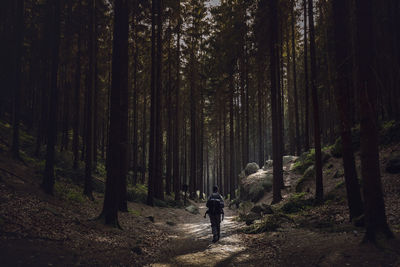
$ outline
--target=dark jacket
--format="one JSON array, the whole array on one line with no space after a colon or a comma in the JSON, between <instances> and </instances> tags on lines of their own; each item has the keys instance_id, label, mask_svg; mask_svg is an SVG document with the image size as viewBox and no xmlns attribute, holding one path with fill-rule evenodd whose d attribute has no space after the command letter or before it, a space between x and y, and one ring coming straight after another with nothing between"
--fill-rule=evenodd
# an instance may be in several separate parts
<instances>
[{"instance_id":1,"label":"dark jacket","mask_svg":"<svg viewBox=\"0 0 400 267\"><path fill-rule=\"evenodd\" d=\"M224 214L223 207L224 209L224 202L222 196L218 193L212 193L208 199L206 205L208 209L206 213L213 215L222 214Z\"/></svg>"}]
</instances>

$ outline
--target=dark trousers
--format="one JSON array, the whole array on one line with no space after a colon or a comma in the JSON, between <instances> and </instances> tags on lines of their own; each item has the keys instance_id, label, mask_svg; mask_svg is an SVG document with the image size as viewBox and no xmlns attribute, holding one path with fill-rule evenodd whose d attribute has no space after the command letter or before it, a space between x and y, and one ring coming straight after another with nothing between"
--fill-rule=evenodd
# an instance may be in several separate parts
<instances>
[{"instance_id":1,"label":"dark trousers","mask_svg":"<svg viewBox=\"0 0 400 267\"><path fill-rule=\"evenodd\" d=\"M212 232L214 238L218 237L219 239L220 233L220 228L221 218L221 214L214 214L216 215L209 214L211 224Z\"/></svg>"}]
</instances>

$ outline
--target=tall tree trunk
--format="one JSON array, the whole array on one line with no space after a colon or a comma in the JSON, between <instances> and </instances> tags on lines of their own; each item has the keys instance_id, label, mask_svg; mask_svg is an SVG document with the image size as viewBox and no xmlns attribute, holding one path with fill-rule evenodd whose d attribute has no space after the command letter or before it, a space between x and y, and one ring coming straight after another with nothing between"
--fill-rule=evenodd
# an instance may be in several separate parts
<instances>
[{"instance_id":1,"label":"tall tree trunk","mask_svg":"<svg viewBox=\"0 0 400 267\"><path fill-rule=\"evenodd\" d=\"M94 18L95 16L94 23L95 23L94 28L95 26L94 33L94 60L93 65L94 63L94 84L93 91L94 89L94 94L93 99L94 97L93 126L93 146L92 150L93 156L93 169L96 170L97 166L98 158L97 153L98 155L98 141L99 137L98 130L98 115L99 93L99 74L98 59L97 61L99 49L98 42L98 34L97 27L96 13L95 11Z\"/></svg>"},{"instance_id":2,"label":"tall tree trunk","mask_svg":"<svg viewBox=\"0 0 400 267\"><path fill-rule=\"evenodd\" d=\"M264 155L264 145L263 130L263 126L262 122L263 114L262 109L263 111L262 102L263 95L262 90L263 90L262 86L263 82L262 81L263 77L262 68L263 70L262 63L260 62L256 65L258 65L258 71L257 69L258 75L257 79L258 99L258 134L259 142L258 147L259 145L258 162L261 168L264 164L265 160Z\"/></svg>"},{"instance_id":3,"label":"tall tree trunk","mask_svg":"<svg viewBox=\"0 0 400 267\"><path fill-rule=\"evenodd\" d=\"M162 142L162 121L161 117L162 101L162 21L163 1L159 0L156 5L157 9L157 34L156 67L156 98L157 98L155 110L155 123L156 121L155 130L155 169L156 173L155 186L155 197L162 200L164 199L163 177Z\"/></svg>"},{"instance_id":4,"label":"tall tree trunk","mask_svg":"<svg viewBox=\"0 0 400 267\"><path fill-rule=\"evenodd\" d=\"M84 194L93 200L92 189L93 148L93 130L94 126L93 122L94 116L94 100L95 74L95 20L96 0L91 0L88 9L89 14L90 12L89 33L88 49L89 59L89 64L87 76L88 83L86 97L86 128L85 141L86 145L85 162L85 173Z\"/></svg>"},{"instance_id":5,"label":"tall tree trunk","mask_svg":"<svg viewBox=\"0 0 400 267\"><path fill-rule=\"evenodd\" d=\"M52 26L51 37L51 74L49 106L50 107L49 114L49 120L47 138L47 145L45 169L43 178L42 187L47 194L53 194L54 182L55 182L54 171L54 166L55 148L57 132L58 88L57 82L58 74L59 56L60 34L60 1L52 1L48 3L51 13L51 18L50 22Z\"/></svg>"},{"instance_id":6,"label":"tall tree trunk","mask_svg":"<svg viewBox=\"0 0 400 267\"><path fill-rule=\"evenodd\" d=\"M128 0L116 0L114 7L114 26L112 70L112 83L110 101L110 118L109 141L107 155L107 172L106 187L102 213L100 217L106 224L120 227L118 221L118 210L123 206L127 196L122 195L123 191L122 187L126 184L127 148L127 128L128 122L127 117L128 113L127 106L128 96L127 98L128 86L128 39L129 19Z\"/></svg>"},{"instance_id":7,"label":"tall tree trunk","mask_svg":"<svg viewBox=\"0 0 400 267\"><path fill-rule=\"evenodd\" d=\"M312 94L313 108L314 130L315 156L316 183L316 201L321 202L323 201L323 188L322 165L321 145L320 128L319 109L318 96L318 92L316 86L316 80L317 76L316 67L315 37L313 13L313 0L308 0L309 2L308 10L309 16L310 40L310 48L311 70L311 84Z\"/></svg>"},{"instance_id":8,"label":"tall tree trunk","mask_svg":"<svg viewBox=\"0 0 400 267\"><path fill-rule=\"evenodd\" d=\"M295 126L296 152L298 157L301 153L300 131L299 112L298 102L297 83L296 60L296 53L295 32L295 23L296 23L294 11L295 5L295 0L292 0L291 14L291 18L292 50L293 75L293 84L294 98Z\"/></svg>"},{"instance_id":9,"label":"tall tree trunk","mask_svg":"<svg viewBox=\"0 0 400 267\"><path fill-rule=\"evenodd\" d=\"M155 168L157 168L155 160L156 154L155 156L156 138L155 130L156 120L156 103L157 105L156 96L156 85L155 81L156 71L156 56L155 52L156 48L156 29L155 31L156 23L155 19L157 0L152 0L151 21L152 21L151 32L151 94L150 96L151 100L150 109L150 129L149 152L149 158L148 162L149 166L148 168L149 170L148 189L147 204L153 207L154 203L155 184L156 174Z\"/></svg>"},{"instance_id":10,"label":"tall tree trunk","mask_svg":"<svg viewBox=\"0 0 400 267\"><path fill-rule=\"evenodd\" d=\"M138 1L135 1L135 6L133 12L133 28L134 26L133 32L134 50L133 61L134 59L133 66L133 147L132 151L133 155L132 154L133 166L133 183L135 186L137 182L138 172L138 92L137 74L138 60L138 56L139 48L138 50L137 31L137 15Z\"/></svg>"},{"instance_id":11,"label":"tall tree trunk","mask_svg":"<svg viewBox=\"0 0 400 267\"><path fill-rule=\"evenodd\" d=\"M308 62L308 49L307 28L307 0L303 0L304 16L304 30L303 28L304 34L304 64L305 86L304 88L305 92L305 111L304 116L305 114L304 121L304 148L306 152L310 149L309 140L310 140L309 133L309 87Z\"/></svg>"},{"instance_id":12,"label":"tall tree trunk","mask_svg":"<svg viewBox=\"0 0 400 267\"><path fill-rule=\"evenodd\" d=\"M180 161L179 154L180 118L179 114L180 106L180 100L179 96L180 92L180 33L181 27L180 0L177 0L178 8L178 12L177 10L178 15L177 32L176 55L176 77L175 100L175 122L173 146L173 181L175 197L176 201L180 200L180 190L181 186L180 181Z\"/></svg>"},{"instance_id":13,"label":"tall tree trunk","mask_svg":"<svg viewBox=\"0 0 400 267\"><path fill-rule=\"evenodd\" d=\"M273 203L278 203L282 198L281 194L282 166L282 158L280 152L279 154L281 144L280 143L279 133L280 133L279 115L277 101L280 101L278 97L279 83L276 79L279 79L278 74L279 63L277 55L278 55L278 28L279 30L277 13L278 11L278 0L271 0L270 3L270 23L271 27L270 30L270 68L271 90L271 104L272 126L272 135L273 157Z\"/></svg>"},{"instance_id":14,"label":"tall tree trunk","mask_svg":"<svg viewBox=\"0 0 400 267\"><path fill-rule=\"evenodd\" d=\"M197 159L196 142L197 141L196 116L197 110L196 105L195 84L194 77L195 73L194 66L194 53L196 52L191 50L190 61L190 82L190 139L190 177L189 186L190 196L193 198L195 195L197 187L196 182ZM193 46L193 40L192 43L192 50L194 49Z\"/></svg>"},{"instance_id":15,"label":"tall tree trunk","mask_svg":"<svg viewBox=\"0 0 400 267\"><path fill-rule=\"evenodd\" d=\"M393 237L393 234L389 228L386 218L384 201L382 191L382 186L380 176L378 135L377 114L377 91L375 85L373 68L374 54L374 41L372 7L373 0L356 0L356 15L357 43L358 51L357 55L358 71L358 79L360 106L360 132L361 154L361 174L363 178L363 190L365 205L365 215L366 229L365 240L375 242L378 235L382 233L387 237Z\"/></svg>"},{"instance_id":16,"label":"tall tree trunk","mask_svg":"<svg viewBox=\"0 0 400 267\"><path fill-rule=\"evenodd\" d=\"M167 115L168 119L166 119L167 123L167 127L166 154L166 178L165 176L166 181L165 186L166 184L166 191L165 189L167 195L171 195L171 189L172 167L172 119L173 121L172 114L172 63L171 40L172 34L170 26L168 29L168 68L167 70L168 74L168 78L166 91L166 103L165 103L167 111Z\"/></svg>"},{"instance_id":17,"label":"tall tree trunk","mask_svg":"<svg viewBox=\"0 0 400 267\"><path fill-rule=\"evenodd\" d=\"M14 67L14 84L13 107L13 134L11 150L12 154L14 158L20 158L19 149L19 140L20 118L21 110L22 72L22 53L24 34L24 0L15 0L16 12L15 16L16 22L16 26L14 30L15 40L14 56L15 60Z\"/></svg>"},{"instance_id":18,"label":"tall tree trunk","mask_svg":"<svg viewBox=\"0 0 400 267\"><path fill-rule=\"evenodd\" d=\"M79 155L79 137L80 115L80 96L81 74L81 32L79 29L78 34L77 49L78 49L76 57L75 75L75 79L74 102L74 115L73 138L73 154L74 156L73 167L76 171L78 169Z\"/></svg>"},{"instance_id":19,"label":"tall tree trunk","mask_svg":"<svg viewBox=\"0 0 400 267\"><path fill-rule=\"evenodd\" d=\"M357 177L354 154L352 146L352 142L350 118L350 112L349 108L350 104L345 92L351 90L351 77L349 76L350 60L348 37L349 37L349 25L346 19L350 15L347 9L346 0L335 0L332 2L333 10L335 41L335 54L336 72L335 95L339 113L341 130L342 146L343 162L345 178L350 219L351 220L360 216L363 214L363 205L361 197L360 188Z\"/></svg>"},{"instance_id":20,"label":"tall tree trunk","mask_svg":"<svg viewBox=\"0 0 400 267\"><path fill-rule=\"evenodd\" d=\"M234 95L235 97L234 90L234 85L233 78L234 80L233 74L231 74L230 79L230 109L229 113L230 121L230 135L229 133L230 139L230 170L229 174L230 178L230 198L231 200L235 198L235 185L234 187L235 181L235 156L234 135Z\"/></svg>"}]
</instances>

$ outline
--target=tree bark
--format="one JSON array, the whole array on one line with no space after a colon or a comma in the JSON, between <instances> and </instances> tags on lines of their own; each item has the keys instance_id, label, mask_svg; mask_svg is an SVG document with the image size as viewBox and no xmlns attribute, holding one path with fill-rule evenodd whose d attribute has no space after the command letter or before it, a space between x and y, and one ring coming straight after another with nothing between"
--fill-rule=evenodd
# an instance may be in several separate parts
<instances>
[{"instance_id":1,"label":"tree bark","mask_svg":"<svg viewBox=\"0 0 400 267\"><path fill-rule=\"evenodd\" d=\"M345 92L351 90L351 78L348 73L351 64L349 50L350 46L348 42L349 34L348 30L349 26L347 19L350 15L347 9L346 0L335 0L332 2L334 23L335 43L336 83L334 89L336 101L339 113L340 121L342 144L342 150L344 171L348 203L349 209L350 221L362 215L363 213L363 205L361 197L360 188L357 177L354 154L352 146L352 142L350 118L350 112L349 108L350 104Z\"/></svg>"},{"instance_id":2,"label":"tree bark","mask_svg":"<svg viewBox=\"0 0 400 267\"><path fill-rule=\"evenodd\" d=\"M179 147L180 125L180 118L179 114L180 106L180 97L179 99L180 91L180 33L181 27L180 0L177 0L178 8L178 17L177 28L176 57L176 77L175 100L175 118L173 148L173 185L175 196L176 201L180 200L180 190L181 186L180 179L180 168Z\"/></svg>"},{"instance_id":3,"label":"tree bark","mask_svg":"<svg viewBox=\"0 0 400 267\"><path fill-rule=\"evenodd\" d=\"M57 121L58 99L58 84L57 86L59 55L60 33L60 1L49 1L48 4L51 10L51 18L50 22L52 26L51 47L51 74L49 106L50 107L49 114L49 120L47 136L47 145L45 169L43 178L42 187L47 194L53 194L53 190L55 181L54 172L54 166L55 148L57 132Z\"/></svg>"},{"instance_id":4,"label":"tree bark","mask_svg":"<svg viewBox=\"0 0 400 267\"><path fill-rule=\"evenodd\" d=\"M293 86L294 98L295 126L295 136L296 152L297 156L300 156L301 152L300 131L299 112L298 101L297 82L296 61L296 53L295 32L295 23L296 23L294 11L295 5L295 0L292 0L291 15L291 28L292 53L293 75Z\"/></svg>"},{"instance_id":5,"label":"tree bark","mask_svg":"<svg viewBox=\"0 0 400 267\"><path fill-rule=\"evenodd\" d=\"M374 54L374 41L372 9L373 4L373 0L356 0L356 13L357 43L358 51L357 55L359 96L360 104L360 132L361 154L361 174L363 178L363 190L365 205L365 218L366 228L365 241L370 241L375 242L378 235L382 233L387 237L394 237L387 223L380 175L377 115L377 91L375 87L373 68Z\"/></svg>"},{"instance_id":6,"label":"tree bark","mask_svg":"<svg viewBox=\"0 0 400 267\"><path fill-rule=\"evenodd\" d=\"M127 118L128 112L127 108L128 76L128 35L129 21L128 0L116 0L114 8L114 28L112 70L112 81L110 107L110 118L109 141L107 155L107 172L106 187L103 208L100 218L104 219L105 224L120 227L118 221L118 211L124 204L127 197L122 195L123 187L126 183L127 135L127 128L128 122Z\"/></svg>"},{"instance_id":7,"label":"tree bark","mask_svg":"<svg viewBox=\"0 0 400 267\"><path fill-rule=\"evenodd\" d=\"M85 141L86 145L85 162L85 173L84 194L93 200L92 189L92 179L93 157L93 145L94 111L94 98L95 76L95 20L96 0L91 0L88 9L90 13L89 32L88 52L89 56L88 81L87 91L86 98L87 96L86 105L86 128Z\"/></svg>"},{"instance_id":8,"label":"tree bark","mask_svg":"<svg viewBox=\"0 0 400 267\"><path fill-rule=\"evenodd\" d=\"M309 140L309 108L309 85L308 64L308 50L307 29L307 0L303 0L304 12L304 30L303 28L304 34L304 65L305 85L304 89L305 91L305 102L304 133L304 150L307 151L310 149Z\"/></svg>"},{"instance_id":9,"label":"tree bark","mask_svg":"<svg viewBox=\"0 0 400 267\"><path fill-rule=\"evenodd\" d=\"M16 12L15 16L16 22L16 26L14 31L15 37L15 41L14 56L15 60L14 67L14 84L13 107L13 134L11 150L13 157L19 159L20 157L19 149L20 143L19 136L20 124L21 110L22 72L22 54L24 35L24 0L15 0Z\"/></svg>"},{"instance_id":10,"label":"tree bark","mask_svg":"<svg viewBox=\"0 0 400 267\"><path fill-rule=\"evenodd\" d=\"M317 75L316 68L316 63L315 40L315 35L313 13L313 0L308 0L309 6L308 12L309 16L310 40L310 48L311 70L311 84L313 107L314 131L315 159L316 181L316 189L315 196L317 202L323 202L323 187L322 166L321 143L320 130L319 107L318 92L316 86L316 79Z\"/></svg>"},{"instance_id":11,"label":"tree bark","mask_svg":"<svg viewBox=\"0 0 400 267\"><path fill-rule=\"evenodd\" d=\"M281 184L282 168L281 170L282 162L282 158L279 152L281 144L278 142L280 141L279 136L280 131L279 116L277 101L279 101L277 90L280 90L279 85L277 81L278 77L278 56L277 58L278 50L277 48L278 44L278 28L279 30L277 13L278 11L278 0L270 0L270 13L271 11L270 20L270 68L271 90L270 96L271 98L272 131L273 161L273 203L278 203L282 199L281 192Z\"/></svg>"}]
</instances>

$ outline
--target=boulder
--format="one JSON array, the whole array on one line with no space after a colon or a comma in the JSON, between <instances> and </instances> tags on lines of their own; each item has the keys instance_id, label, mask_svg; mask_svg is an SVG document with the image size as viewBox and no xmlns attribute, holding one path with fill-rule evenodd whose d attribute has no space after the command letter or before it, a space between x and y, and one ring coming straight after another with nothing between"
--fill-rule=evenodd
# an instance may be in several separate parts
<instances>
[{"instance_id":1,"label":"boulder","mask_svg":"<svg viewBox=\"0 0 400 267\"><path fill-rule=\"evenodd\" d=\"M248 163L246 166L244 171L246 176L248 176L255 173L260 169L257 163L253 162L252 163Z\"/></svg>"},{"instance_id":2,"label":"boulder","mask_svg":"<svg viewBox=\"0 0 400 267\"><path fill-rule=\"evenodd\" d=\"M270 160L270 159L266 161L263 167L263 170L266 171L268 169L273 167L273 160Z\"/></svg>"},{"instance_id":3,"label":"boulder","mask_svg":"<svg viewBox=\"0 0 400 267\"><path fill-rule=\"evenodd\" d=\"M386 165L386 170L388 173L395 174L400 173L400 154L398 154L390 157L388 163Z\"/></svg>"},{"instance_id":4,"label":"boulder","mask_svg":"<svg viewBox=\"0 0 400 267\"><path fill-rule=\"evenodd\" d=\"M248 176L244 178L240 181L240 196L241 200L248 201L256 202L263 197L264 193L271 191L272 187L272 179L273 175L271 170L267 171L259 170L259 171Z\"/></svg>"},{"instance_id":5,"label":"boulder","mask_svg":"<svg viewBox=\"0 0 400 267\"><path fill-rule=\"evenodd\" d=\"M288 155L284 156L283 157L283 165L287 165L287 164L296 162L299 157L295 156Z\"/></svg>"}]
</instances>

